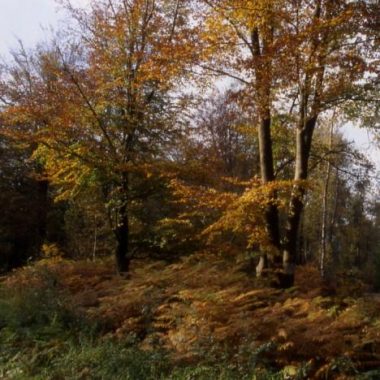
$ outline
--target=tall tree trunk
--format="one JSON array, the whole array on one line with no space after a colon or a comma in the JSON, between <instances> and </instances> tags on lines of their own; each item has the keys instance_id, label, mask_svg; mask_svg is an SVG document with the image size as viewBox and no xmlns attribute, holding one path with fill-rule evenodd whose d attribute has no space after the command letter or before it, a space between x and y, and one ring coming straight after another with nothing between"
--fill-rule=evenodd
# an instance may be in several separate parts
<instances>
[{"instance_id":1,"label":"tall tree trunk","mask_svg":"<svg viewBox=\"0 0 380 380\"><path fill-rule=\"evenodd\" d=\"M332 250L332 256L334 267L336 267L339 261L339 258L338 254L339 250L335 247L335 245L333 241L333 237L336 223L338 215L338 203L340 182L339 175L339 170L340 169L336 168L335 175L335 182L334 201L333 211L330 222L327 238Z\"/></svg>"},{"instance_id":2,"label":"tall tree trunk","mask_svg":"<svg viewBox=\"0 0 380 380\"><path fill-rule=\"evenodd\" d=\"M305 186L299 181L305 181L308 177L308 168L310 153L314 131L320 110L325 68L324 60L326 56L324 52L325 48L324 42L326 35L320 36L320 38L316 35L311 41L312 53L310 56L310 64L312 64L315 56L315 63L316 71L313 82L313 73L307 72L306 73L303 85L300 91L301 98L299 112L300 118L296 133L296 150L295 173L294 177L295 183L290 201L287 225L285 231L285 236L283 258L283 272L281 280L281 287L291 287L294 283L296 261L298 245L298 237L300 221L304 206ZM321 16L321 0L316 0L316 4L314 16L317 23ZM310 114L308 114L310 95L313 95L313 101L310 107Z\"/></svg>"},{"instance_id":3,"label":"tall tree trunk","mask_svg":"<svg viewBox=\"0 0 380 380\"><path fill-rule=\"evenodd\" d=\"M38 248L40 248L44 242L46 237L47 227L47 217L49 206L49 198L48 194L49 188L49 182L45 179L39 180L37 185L38 187L37 192L38 190L38 227L37 225L38 233Z\"/></svg>"},{"instance_id":4,"label":"tall tree trunk","mask_svg":"<svg viewBox=\"0 0 380 380\"><path fill-rule=\"evenodd\" d=\"M265 211L265 227L269 243L272 248L273 252L268 253L262 252L259 263L256 269L257 275L261 276L263 270L269 267L273 268L281 265L281 258L279 254L280 250L280 239L279 218L278 207L274 204L270 204ZM271 132L271 119L268 111L267 117L263 118L259 127L259 144L260 160L261 178L263 184L267 184L275 180L273 162L273 156Z\"/></svg>"},{"instance_id":5,"label":"tall tree trunk","mask_svg":"<svg viewBox=\"0 0 380 380\"><path fill-rule=\"evenodd\" d=\"M269 111L267 117L262 120L259 129L259 142L260 160L261 176L263 184L269 183L275 180L273 158L273 153L271 131L271 121ZM279 248L280 246L280 242L279 219L277 205L269 205L265 214L265 219L268 236L270 242L274 247Z\"/></svg>"},{"instance_id":6,"label":"tall tree trunk","mask_svg":"<svg viewBox=\"0 0 380 380\"><path fill-rule=\"evenodd\" d=\"M128 196L129 178L128 173L124 173L122 179L121 194L122 204L118 212L118 216L117 225L114 232L116 237L117 242L116 253L116 266L118 273L125 273L129 271L130 262L129 237L129 219L128 200Z\"/></svg>"},{"instance_id":7,"label":"tall tree trunk","mask_svg":"<svg viewBox=\"0 0 380 380\"><path fill-rule=\"evenodd\" d=\"M260 122L258 130L258 136L260 160L260 167L262 183L265 185L275 180L274 169L271 127L272 122L271 115L271 91L272 85L271 80L271 63L267 51L272 42L273 36L273 28L263 39L261 47L260 42L259 31L256 27L252 32L252 49L253 55L258 62L256 69L256 92L259 98L259 106ZM280 239L279 218L278 207L274 204L270 204L265 211L265 227L269 242L273 252L261 252L260 262L256 268L256 274L260 277L264 269L281 265L280 248Z\"/></svg>"},{"instance_id":8,"label":"tall tree trunk","mask_svg":"<svg viewBox=\"0 0 380 380\"><path fill-rule=\"evenodd\" d=\"M306 264L307 260L307 252L306 254L307 245L305 235L305 222L304 224L305 217L304 212L301 216L300 225L299 245L298 254L296 260L296 264L299 265Z\"/></svg>"},{"instance_id":9,"label":"tall tree trunk","mask_svg":"<svg viewBox=\"0 0 380 380\"><path fill-rule=\"evenodd\" d=\"M327 231L328 225L327 227L328 219L328 196L329 186L331 174L331 164L328 160L326 170L326 175L324 181L324 185L322 199L322 224L321 228L320 259L320 272L322 277L325 277L325 261L327 253ZM329 148L331 152L333 143L334 123L333 119L330 127L329 144Z\"/></svg>"},{"instance_id":10,"label":"tall tree trunk","mask_svg":"<svg viewBox=\"0 0 380 380\"><path fill-rule=\"evenodd\" d=\"M288 219L285 234L285 240L283 256L283 271L281 287L288 287L293 286L294 282L295 267L297 255L297 251L298 237L300 221L304 205L303 201L305 193L305 189L304 184L297 182L306 180L308 176L308 163L310 154L312 138L317 119L317 115L308 119L305 124L303 123L297 128L296 137L296 163L294 179L295 183L291 197L289 207Z\"/></svg>"}]
</instances>

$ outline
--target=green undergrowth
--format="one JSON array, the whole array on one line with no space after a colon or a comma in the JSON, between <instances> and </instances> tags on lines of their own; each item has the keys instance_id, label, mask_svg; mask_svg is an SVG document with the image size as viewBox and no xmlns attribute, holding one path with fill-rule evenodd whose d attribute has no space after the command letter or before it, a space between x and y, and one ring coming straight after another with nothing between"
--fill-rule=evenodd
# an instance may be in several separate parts
<instances>
[{"instance_id":1,"label":"green undergrowth","mask_svg":"<svg viewBox=\"0 0 380 380\"><path fill-rule=\"evenodd\" d=\"M34 271L30 287L22 283L18 286L2 285L0 289L0 379L111 379L149 380L166 379L171 380L250 379L283 379L283 375L264 367L260 354L271 349L271 344L259 348L244 356L248 359L245 364L219 354L202 352L203 358L196 363L176 363L171 360L169 352L162 347L148 350L140 350L138 338L132 335L119 339L106 334L101 324L89 319L79 310L72 307L69 294L62 288L56 274L40 268Z\"/></svg>"},{"instance_id":2,"label":"green undergrowth","mask_svg":"<svg viewBox=\"0 0 380 380\"><path fill-rule=\"evenodd\" d=\"M219 258L206 266L192 258L168 268L154 263L139 264L132 270L130 278L126 279L115 276L107 263L69 262L55 262L33 265L12 274L0 283L0 379L64 379L189 380L354 379L371 380L380 378L380 371L376 367L380 343L378 337L380 304L364 298L339 298L317 294L313 289L307 296L301 278L296 287L285 292L263 288L254 288L249 278L237 269L228 277L220 275L226 266ZM311 275L306 276L309 285Z\"/></svg>"}]
</instances>

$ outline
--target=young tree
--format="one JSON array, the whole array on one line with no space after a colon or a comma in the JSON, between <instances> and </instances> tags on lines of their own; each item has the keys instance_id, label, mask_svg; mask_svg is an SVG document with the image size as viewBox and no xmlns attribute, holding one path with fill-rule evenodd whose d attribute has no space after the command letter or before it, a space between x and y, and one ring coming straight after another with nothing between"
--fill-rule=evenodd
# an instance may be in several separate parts
<instances>
[{"instance_id":1,"label":"young tree","mask_svg":"<svg viewBox=\"0 0 380 380\"><path fill-rule=\"evenodd\" d=\"M68 1L64 3L73 21L64 38L57 39L49 49L39 48L33 53L15 56L15 62L8 67L2 79L1 96L3 100L2 117L10 135L29 139L39 145L35 155L44 165L51 181L60 187L60 198L70 197L85 186L88 181L96 182L101 187L105 202L110 212L110 219L117 243L116 254L118 272L128 272L131 257L129 247L131 201L138 195L133 191L134 177L150 177L152 167L164 156L167 144L172 142L178 132L178 120L183 104L179 92L186 64L193 56L188 41L192 32L186 23L188 9L181 0L100 0L92 2L90 8L83 10L73 8Z\"/></svg>"}]
</instances>

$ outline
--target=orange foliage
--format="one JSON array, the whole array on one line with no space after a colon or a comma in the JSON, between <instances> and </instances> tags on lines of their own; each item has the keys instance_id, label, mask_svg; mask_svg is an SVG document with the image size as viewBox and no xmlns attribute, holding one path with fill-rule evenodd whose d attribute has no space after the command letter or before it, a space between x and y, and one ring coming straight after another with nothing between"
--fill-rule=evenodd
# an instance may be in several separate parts
<instances>
[{"instance_id":1,"label":"orange foliage","mask_svg":"<svg viewBox=\"0 0 380 380\"><path fill-rule=\"evenodd\" d=\"M41 286L41 268L54 274L60 287L71 294L71 302L90 317L100 322L109 334L122 338L132 334L140 340L142 348L149 349L158 344L170 349L177 360L196 360L202 349L228 346L233 351L242 346L254 348L269 341L274 342L274 348L267 357L279 367L308 362L316 378L322 378L330 368L335 358L345 355L361 368L372 368L374 362L380 363L376 350L380 348L379 325L380 300L363 296L357 299L327 295L329 288L319 280L318 272L310 266L298 272L295 287L286 291L253 287L254 281L234 261L219 254L204 252L183 259L169 266L162 262L143 261L134 263L128 278L115 276L109 263L99 262L73 262L54 259L17 271L4 282L8 286Z\"/></svg>"}]
</instances>

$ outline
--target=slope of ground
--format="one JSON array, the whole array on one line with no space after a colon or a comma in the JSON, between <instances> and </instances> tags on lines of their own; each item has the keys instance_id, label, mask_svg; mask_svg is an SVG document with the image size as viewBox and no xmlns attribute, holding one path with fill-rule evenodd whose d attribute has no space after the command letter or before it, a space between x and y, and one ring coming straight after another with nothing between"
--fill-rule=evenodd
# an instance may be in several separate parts
<instances>
[{"instance_id":1,"label":"slope of ground","mask_svg":"<svg viewBox=\"0 0 380 380\"><path fill-rule=\"evenodd\" d=\"M43 262L18 271L4 279L2 289L10 289L14 292L42 287L54 287L75 312L96 323L103 339L133 340L143 352L154 351L158 347L170 353L170 360L177 365L186 366L202 362L207 357L217 361L229 361L243 368L247 361L254 361L256 370L266 366L282 373L281 378L351 379L359 378L374 379L380 376L380 319L380 301L371 295L355 294L358 289L348 282L344 289L328 287L322 283L316 271L310 267L299 268L295 287L285 291L257 286L254 279L244 271L244 266L220 255L200 253L170 265L161 262L135 261L127 278L115 276L110 262L71 262L57 259Z\"/></svg>"}]
</instances>

